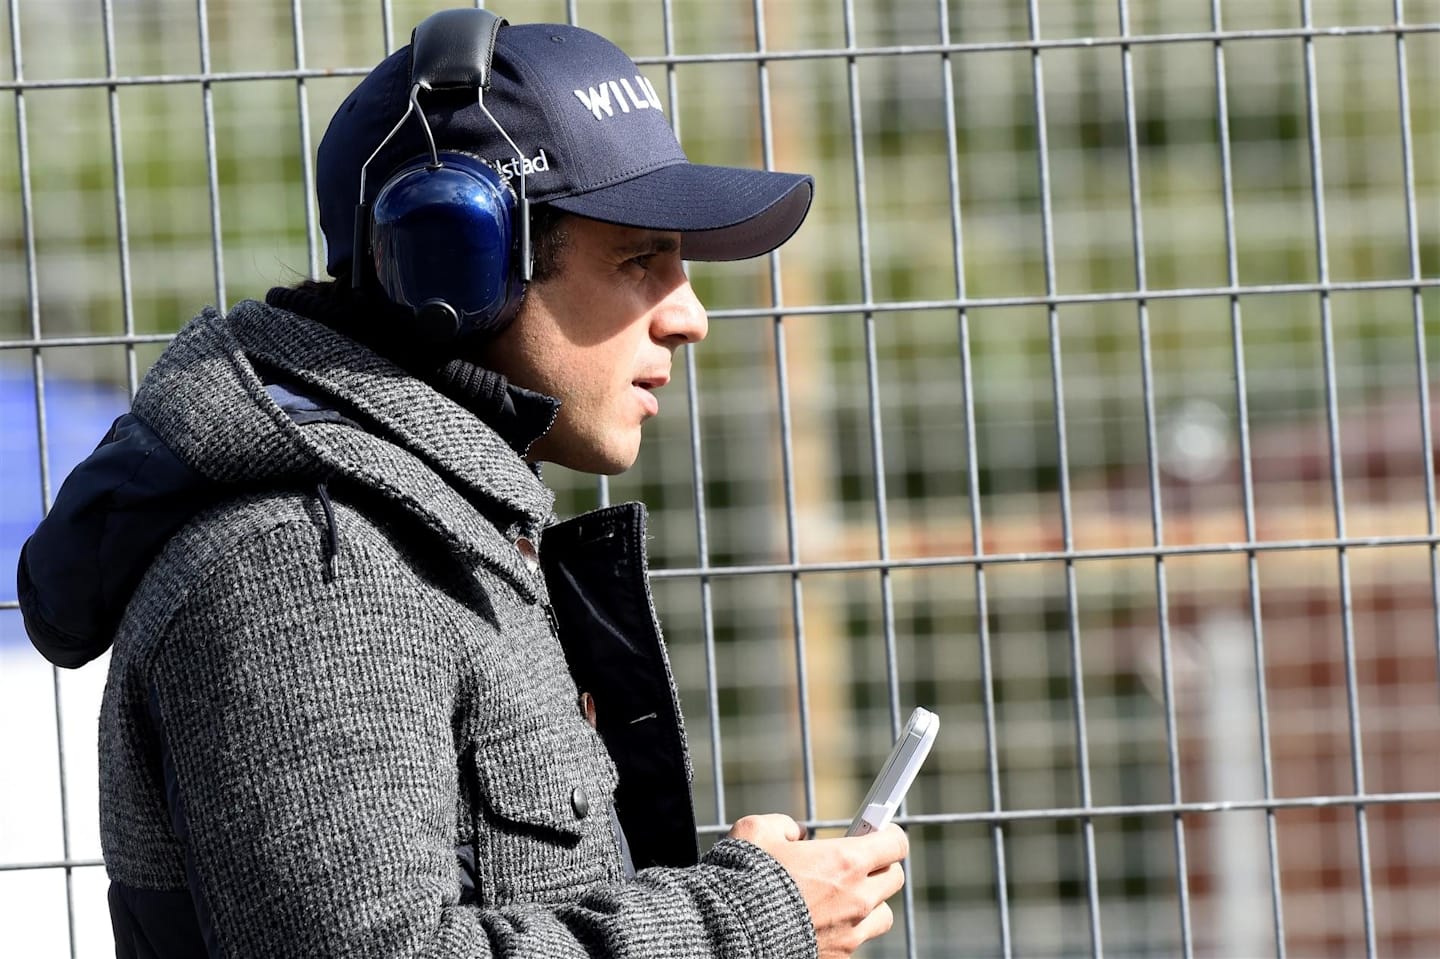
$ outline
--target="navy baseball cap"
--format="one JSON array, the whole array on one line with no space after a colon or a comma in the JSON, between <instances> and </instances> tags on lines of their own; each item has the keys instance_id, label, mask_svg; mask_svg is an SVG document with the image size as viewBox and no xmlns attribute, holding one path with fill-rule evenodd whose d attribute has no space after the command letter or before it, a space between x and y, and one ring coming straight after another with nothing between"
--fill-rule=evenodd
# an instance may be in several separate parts
<instances>
[{"instance_id":1,"label":"navy baseball cap","mask_svg":"<svg viewBox=\"0 0 1440 959\"><path fill-rule=\"evenodd\" d=\"M574 214L621 225L682 233L682 256L692 260L733 260L762 255L784 243L802 223L813 197L813 179L807 175L689 163L671 128L656 90L624 52L597 34L566 24L521 24L498 29L484 105L520 150L511 147L478 105L474 90L438 89L420 92L419 99L439 149L473 154L513 177L524 169L528 198ZM411 47L405 46L380 63L338 108L319 147L316 173L320 223L326 239L328 272L334 276L348 267L353 255L353 224L363 165L408 109L411 83ZM371 201L395 169L430 151L419 117L410 117L365 171L366 203Z\"/></svg>"}]
</instances>

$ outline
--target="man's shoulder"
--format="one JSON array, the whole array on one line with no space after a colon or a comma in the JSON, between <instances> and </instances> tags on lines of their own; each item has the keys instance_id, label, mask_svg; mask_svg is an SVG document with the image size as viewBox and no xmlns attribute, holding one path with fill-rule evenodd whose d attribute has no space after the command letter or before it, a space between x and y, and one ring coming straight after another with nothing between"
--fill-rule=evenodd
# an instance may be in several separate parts
<instances>
[{"instance_id":1,"label":"man's shoulder","mask_svg":"<svg viewBox=\"0 0 1440 959\"><path fill-rule=\"evenodd\" d=\"M116 637L115 655L143 673L156 654L193 644L228 643L256 628L280 642L324 642L319 632L296 625L316 616L351 623L347 631L363 630L366 617L398 623L403 616L435 611L437 604L455 605L435 587L446 574L441 563L422 569L417 559L426 553L408 544L392 522L335 498L319 487L255 492L232 497L197 514L170 538L133 593Z\"/></svg>"},{"instance_id":2,"label":"man's shoulder","mask_svg":"<svg viewBox=\"0 0 1440 959\"><path fill-rule=\"evenodd\" d=\"M205 582L220 572L237 581L251 576L272 579L288 570L300 570L310 557L287 550L285 544L308 532L314 538L317 526L307 494L299 490L275 490L238 495L197 513L169 539L141 581L130 604L126 619L147 621L147 633L162 625Z\"/></svg>"}]
</instances>

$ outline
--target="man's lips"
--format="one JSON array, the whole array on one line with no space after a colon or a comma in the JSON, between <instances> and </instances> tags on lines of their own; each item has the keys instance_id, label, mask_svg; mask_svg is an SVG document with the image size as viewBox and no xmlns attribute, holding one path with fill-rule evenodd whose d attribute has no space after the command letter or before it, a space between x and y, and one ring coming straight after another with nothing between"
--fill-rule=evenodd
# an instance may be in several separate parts
<instances>
[{"instance_id":1,"label":"man's lips","mask_svg":"<svg viewBox=\"0 0 1440 959\"><path fill-rule=\"evenodd\" d=\"M632 381L632 387L646 415L651 416L657 415L659 410L658 399L654 396L653 391L665 385L670 381L667 373L653 376L642 377Z\"/></svg>"}]
</instances>

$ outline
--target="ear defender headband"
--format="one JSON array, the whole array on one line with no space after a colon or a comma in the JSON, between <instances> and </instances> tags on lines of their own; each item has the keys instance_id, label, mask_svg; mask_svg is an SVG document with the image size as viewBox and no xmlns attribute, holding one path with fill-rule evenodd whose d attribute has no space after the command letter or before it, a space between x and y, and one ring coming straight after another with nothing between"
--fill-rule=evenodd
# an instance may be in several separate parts
<instances>
[{"instance_id":1,"label":"ear defender headband","mask_svg":"<svg viewBox=\"0 0 1440 959\"><path fill-rule=\"evenodd\" d=\"M518 164L518 197L507 178L480 159L461 153L438 150L419 98L421 91L475 89L478 107L519 158L524 156L484 104L496 38L505 20L483 9L454 9L434 14L416 26L411 39L411 85L408 109L361 167L359 199L355 210L353 283L360 290L366 261L373 266L374 276L390 302L413 311L421 338L440 344L466 335L499 333L513 316L532 273L529 206L523 161ZM429 154L400 166L380 189L371 205L366 203L366 169L414 113L418 116L429 144Z\"/></svg>"}]
</instances>

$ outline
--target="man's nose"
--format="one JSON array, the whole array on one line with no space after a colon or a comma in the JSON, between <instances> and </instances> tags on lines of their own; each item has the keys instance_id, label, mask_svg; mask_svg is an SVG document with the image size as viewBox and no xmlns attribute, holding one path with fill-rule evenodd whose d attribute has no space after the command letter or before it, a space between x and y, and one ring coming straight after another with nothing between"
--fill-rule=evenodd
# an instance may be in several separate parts
<instances>
[{"instance_id":1,"label":"man's nose","mask_svg":"<svg viewBox=\"0 0 1440 959\"><path fill-rule=\"evenodd\" d=\"M684 344L698 342L704 339L708 332L708 316L687 278L675 287L656 311L652 328L652 335L655 340L673 348Z\"/></svg>"}]
</instances>

